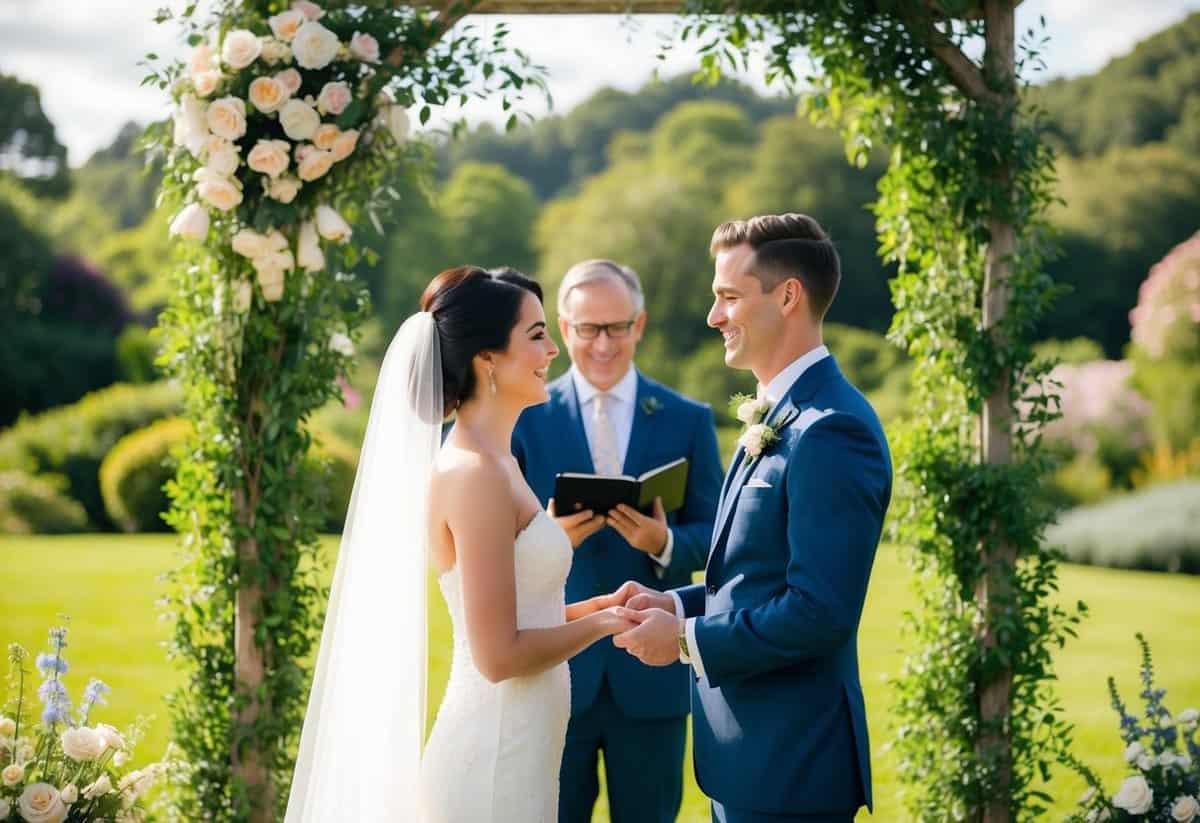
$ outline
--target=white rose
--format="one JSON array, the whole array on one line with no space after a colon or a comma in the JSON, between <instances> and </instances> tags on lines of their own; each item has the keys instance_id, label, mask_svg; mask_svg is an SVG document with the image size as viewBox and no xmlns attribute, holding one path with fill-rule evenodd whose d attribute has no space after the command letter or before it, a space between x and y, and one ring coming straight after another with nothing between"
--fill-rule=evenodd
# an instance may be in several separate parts
<instances>
[{"instance_id":1,"label":"white rose","mask_svg":"<svg viewBox=\"0 0 1200 823\"><path fill-rule=\"evenodd\" d=\"M764 424L756 424L748 427L744 433L739 438L738 442L746 451L751 457L757 457L762 451L765 445L768 436L769 428Z\"/></svg>"},{"instance_id":2,"label":"white rose","mask_svg":"<svg viewBox=\"0 0 1200 823\"><path fill-rule=\"evenodd\" d=\"M112 763L119 769L128 763L130 756L126 751L119 751L114 754Z\"/></svg>"},{"instance_id":3,"label":"white rose","mask_svg":"<svg viewBox=\"0 0 1200 823\"><path fill-rule=\"evenodd\" d=\"M217 71L207 71L192 75L192 83L197 95L202 98L206 98L214 92L222 77L221 73Z\"/></svg>"},{"instance_id":4,"label":"white rose","mask_svg":"<svg viewBox=\"0 0 1200 823\"><path fill-rule=\"evenodd\" d=\"M26 823L60 823L66 818L68 811L58 792L52 785L45 783L37 783L27 786L18 801L18 807Z\"/></svg>"},{"instance_id":5,"label":"white rose","mask_svg":"<svg viewBox=\"0 0 1200 823\"><path fill-rule=\"evenodd\" d=\"M341 81L325 83L317 99L318 110L323 114L341 114L352 100L352 94L348 85Z\"/></svg>"},{"instance_id":6,"label":"white rose","mask_svg":"<svg viewBox=\"0 0 1200 823\"><path fill-rule=\"evenodd\" d=\"M197 203L191 203L178 213L169 226L169 236L178 236L191 241L203 241L207 235L210 223L207 211Z\"/></svg>"},{"instance_id":7,"label":"white rose","mask_svg":"<svg viewBox=\"0 0 1200 823\"><path fill-rule=\"evenodd\" d=\"M349 157L354 151L356 147L359 135L357 130L352 129L341 133L335 140L330 151L335 162L339 162Z\"/></svg>"},{"instance_id":8,"label":"white rose","mask_svg":"<svg viewBox=\"0 0 1200 823\"><path fill-rule=\"evenodd\" d=\"M285 175L274 179L270 182L267 193L269 197L285 204L292 203L301 187L301 183L298 178L290 175Z\"/></svg>"},{"instance_id":9,"label":"white rose","mask_svg":"<svg viewBox=\"0 0 1200 823\"><path fill-rule=\"evenodd\" d=\"M223 63L237 70L247 67L257 59L261 52L261 43L258 37L248 30L240 29L227 34L222 45L221 56Z\"/></svg>"},{"instance_id":10,"label":"white rose","mask_svg":"<svg viewBox=\"0 0 1200 823\"><path fill-rule=\"evenodd\" d=\"M327 123L321 125L314 133L312 137L312 143L317 148L323 150L330 150L333 146L334 142L341 133L340 129L334 124Z\"/></svg>"},{"instance_id":11,"label":"white rose","mask_svg":"<svg viewBox=\"0 0 1200 823\"><path fill-rule=\"evenodd\" d=\"M1197 723L1200 719L1200 711L1194 708L1189 708L1180 713L1178 719L1180 723L1185 725Z\"/></svg>"},{"instance_id":12,"label":"white rose","mask_svg":"<svg viewBox=\"0 0 1200 823\"><path fill-rule=\"evenodd\" d=\"M1118 792L1113 799L1113 805L1135 815L1145 814L1151 809L1153 801L1153 792L1143 777L1138 776L1128 778L1123 781Z\"/></svg>"},{"instance_id":13,"label":"white rose","mask_svg":"<svg viewBox=\"0 0 1200 823\"><path fill-rule=\"evenodd\" d=\"M119 750L125 748L127 744L124 738L113 726L106 724L97 724L96 731L103 739L107 748Z\"/></svg>"},{"instance_id":14,"label":"white rose","mask_svg":"<svg viewBox=\"0 0 1200 823\"><path fill-rule=\"evenodd\" d=\"M340 48L340 44L335 34L317 22L310 20L302 25L296 33L292 43L293 54L298 65L303 68L315 70L323 68L335 59Z\"/></svg>"},{"instance_id":15,"label":"white rose","mask_svg":"<svg viewBox=\"0 0 1200 823\"><path fill-rule=\"evenodd\" d=\"M1167 752L1160 755L1158 759L1158 765L1165 767L1169 767L1175 764L1176 760L1174 753Z\"/></svg>"},{"instance_id":16,"label":"white rose","mask_svg":"<svg viewBox=\"0 0 1200 823\"><path fill-rule=\"evenodd\" d=\"M752 400L747 400L739 404L737 411L737 419L741 422L747 424L754 422L757 416L757 404Z\"/></svg>"},{"instance_id":17,"label":"white rose","mask_svg":"<svg viewBox=\"0 0 1200 823\"><path fill-rule=\"evenodd\" d=\"M179 108L174 115L174 129L173 140L176 145L184 146L194 156L200 155L209 136L206 113L207 109L206 104L193 95L185 94L181 99Z\"/></svg>"},{"instance_id":18,"label":"white rose","mask_svg":"<svg viewBox=\"0 0 1200 823\"><path fill-rule=\"evenodd\" d=\"M188 63L189 73L194 76L201 73L219 71L219 65L217 55L208 43L200 43L193 50Z\"/></svg>"},{"instance_id":19,"label":"white rose","mask_svg":"<svg viewBox=\"0 0 1200 823\"><path fill-rule=\"evenodd\" d=\"M293 68L285 68L282 72L276 74L275 79L288 91L288 98L300 90L300 84L305 81L301 79L300 73Z\"/></svg>"},{"instance_id":20,"label":"white rose","mask_svg":"<svg viewBox=\"0 0 1200 823\"><path fill-rule=\"evenodd\" d=\"M323 270L325 266L325 257L320 246L317 229L313 222L307 221L301 225L297 245L297 263L300 268L309 271L316 271Z\"/></svg>"},{"instance_id":21,"label":"white rose","mask_svg":"<svg viewBox=\"0 0 1200 823\"><path fill-rule=\"evenodd\" d=\"M228 96L218 99L209 105L206 114L206 120L209 130L214 134L228 140L236 140L243 136L246 130L246 116L245 101L236 97Z\"/></svg>"},{"instance_id":22,"label":"white rose","mask_svg":"<svg viewBox=\"0 0 1200 823\"><path fill-rule=\"evenodd\" d=\"M350 239L352 231L348 223L333 209L326 205L319 205L316 210L316 218L317 230L322 238L336 242L343 243Z\"/></svg>"},{"instance_id":23,"label":"white rose","mask_svg":"<svg viewBox=\"0 0 1200 823\"><path fill-rule=\"evenodd\" d=\"M118 784L118 788L123 794L127 794L127 800L135 800L145 794L152 786L159 776L161 764L154 764L141 770L136 770L124 776Z\"/></svg>"},{"instance_id":24,"label":"white rose","mask_svg":"<svg viewBox=\"0 0 1200 823\"><path fill-rule=\"evenodd\" d=\"M347 357L352 357L355 353L355 348L351 339L345 333L337 332L332 335L328 345L330 349L337 353Z\"/></svg>"},{"instance_id":25,"label":"white rose","mask_svg":"<svg viewBox=\"0 0 1200 823\"><path fill-rule=\"evenodd\" d=\"M4 820L7 819L11 811L11 805L7 799L0 798L0 820Z\"/></svg>"},{"instance_id":26,"label":"white rose","mask_svg":"<svg viewBox=\"0 0 1200 823\"><path fill-rule=\"evenodd\" d=\"M290 160L288 142L283 140L259 140L250 152L247 158L247 164L252 170L275 178L287 170Z\"/></svg>"},{"instance_id":27,"label":"white rose","mask_svg":"<svg viewBox=\"0 0 1200 823\"><path fill-rule=\"evenodd\" d=\"M232 247L235 252L243 256L253 259L258 258L287 247L286 238L277 230L265 235L250 229L243 229L236 233L232 239Z\"/></svg>"},{"instance_id":28,"label":"white rose","mask_svg":"<svg viewBox=\"0 0 1200 823\"><path fill-rule=\"evenodd\" d=\"M260 59L265 63L271 66L290 61L291 57L291 48L285 43L272 37L260 37L261 49Z\"/></svg>"},{"instance_id":29,"label":"white rose","mask_svg":"<svg viewBox=\"0 0 1200 823\"><path fill-rule=\"evenodd\" d=\"M303 154L299 162L297 173L301 180L308 182L318 179L328 172L334 161L332 153L327 151L322 151L314 149Z\"/></svg>"},{"instance_id":30,"label":"white rose","mask_svg":"<svg viewBox=\"0 0 1200 823\"><path fill-rule=\"evenodd\" d=\"M13 787L19 784L24 777L24 768L17 763L13 763L3 769L0 773L0 778L6 786Z\"/></svg>"},{"instance_id":31,"label":"white rose","mask_svg":"<svg viewBox=\"0 0 1200 823\"><path fill-rule=\"evenodd\" d=\"M317 4L306 0L296 0L291 7L303 13L308 20L316 20L323 16L324 12Z\"/></svg>"},{"instance_id":32,"label":"white rose","mask_svg":"<svg viewBox=\"0 0 1200 823\"><path fill-rule=\"evenodd\" d=\"M369 34L356 32L354 32L349 45L351 54L360 60L366 62L374 63L379 62L380 48L377 40Z\"/></svg>"},{"instance_id":33,"label":"white rose","mask_svg":"<svg viewBox=\"0 0 1200 823\"><path fill-rule=\"evenodd\" d=\"M79 793L75 784L72 783L61 789L60 796L64 804L73 804L78 798Z\"/></svg>"},{"instance_id":34,"label":"white rose","mask_svg":"<svg viewBox=\"0 0 1200 823\"><path fill-rule=\"evenodd\" d=\"M66 730L61 734L60 743L65 756L77 761L93 761L102 755L106 748L104 739L92 729L87 727L80 727Z\"/></svg>"},{"instance_id":35,"label":"white rose","mask_svg":"<svg viewBox=\"0 0 1200 823\"><path fill-rule=\"evenodd\" d=\"M1200 803L1195 796L1184 796L1177 797L1171 808L1172 819L1180 823L1191 823L1200 813Z\"/></svg>"},{"instance_id":36,"label":"white rose","mask_svg":"<svg viewBox=\"0 0 1200 823\"><path fill-rule=\"evenodd\" d=\"M102 774L98 779L84 788L82 795L87 800L91 800L111 792L113 787L110 779L107 774Z\"/></svg>"},{"instance_id":37,"label":"white rose","mask_svg":"<svg viewBox=\"0 0 1200 823\"><path fill-rule=\"evenodd\" d=\"M405 108L399 105L391 105L384 108L383 119L385 124L395 141L399 144L403 144L407 139L410 129L410 122L408 114Z\"/></svg>"},{"instance_id":38,"label":"white rose","mask_svg":"<svg viewBox=\"0 0 1200 823\"><path fill-rule=\"evenodd\" d=\"M272 303L282 298L285 282L285 273L293 268L291 254L283 251L255 259L253 263L256 271L259 284L265 300Z\"/></svg>"},{"instance_id":39,"label":"white rose","mask_svg":"<svg viewBox=\"0 0 1200 823\"><path fill-rule=\"evenodd\" d=\"M1152 755L1147 753L1137 756L1136 764L1139 769L1146 772L1155 766L1156 760Z\"/></svg>"},{"instance_id":40,"label":"white rose","mask_svg":"<svg viewBox=\"0 0 1200 823\"><path fill-rule=\"evenodd\" d=\"M251 282L245 279L240 279L235 288L233 306L235 311L240 314L246 313L249 309L252 303L253 289Z\"/></svg>"},{"instance_id":41,"label":"white rose","mask_svg":"<svg viewBox=\"0 0 1200 823\"><path fill-rule=\"evenodd\" d=\"M1129 763L1135 762L1139 756L1144 752L1143 746L1138 742L1134 742L1129 744L1124 752L1124 759Z\"/></svg>"},{"instance_id":42,"label":"white rose","mask_svg":"<svg viewBox=\"0 0 1200 823\"><path fill-rule=\"evenodd\" d=\"M228 177L234 174L240 164L240 149L230 141L214 135L207 140L205 146L206 161L205 166L217 176Z\"/></svg>"},{"instance_id":43,"label":"white rose","mask_svg":"<svg viewBox=\"0 0 1200 823\"><path fill-rule=\"evenodd\" d=\"M234 208L242 202L243 196L240 188L236 181L214 174L206 169L201 169L197 173L198 184L196 190L198 196L204 201L223 212L227 212Z\"/></svg>"},{"instance_id":44,"label":"white rose","mask_svg":"<svg viewBox=\"0 0 1200 823\"><path fill-rule=\"evenodd\" d=\"M250 85L248 94L250 102L260 111L267 113L276 111L286 102L290 95L286 88L275 77L257 77Z\"/></svg>"},{"instance_id":45,"label":"white rose","mask_svg":"<svg viewBox=\"0 0 1200 823\"><path fill-rule=\"evenodd\" d=\"M282 41L291 41L308 18L299 10L292 9L280 13L268 18L268 23L274 35Z\"/></svg>"},{"instance_id":46,"label":"white rose","mask_svg":"<svg viewBox=\"0 0 1200 823\"><path fill-rule=\"evenodd\" d=\"M0 717L0 737L11 738L15 735L16 729L16 723L14 719L6 717Z\"/></svg>"},{"instance_id":47,"label":"white rose","mask_svg":"<svg viewBox=\"0 0 1200 823\"><path fill-rule=\"evenodd\" d=\"M294 141L308 140L320 125L320 117L316 110L301 100L291 99L280 109L279 121L288 138Z\"/></svg>"}]
</instances>

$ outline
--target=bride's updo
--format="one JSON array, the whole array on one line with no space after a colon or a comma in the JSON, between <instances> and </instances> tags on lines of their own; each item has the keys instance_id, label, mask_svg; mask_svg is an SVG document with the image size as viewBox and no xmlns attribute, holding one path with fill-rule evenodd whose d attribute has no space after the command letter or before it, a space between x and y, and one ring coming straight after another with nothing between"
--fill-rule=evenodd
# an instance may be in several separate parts
<instances>
[{"instance_id":1,"label":"bride's updo","mask_svg":"<svg viewBox=\"0 0 1200 823\"><path fill-rule=\"evenodd\" d=\"M507 350L512 329L516 326L524 296L532 292L541 303L544 295L538 283L513 269L507 267L490 271L468 265L445 270L436 276L426 288L420 302L421 309L432 314L438 331L443 377L444 411L448 414L474 395L477 383L471 361L480 352Z\"/></svg>"}]
</instances>

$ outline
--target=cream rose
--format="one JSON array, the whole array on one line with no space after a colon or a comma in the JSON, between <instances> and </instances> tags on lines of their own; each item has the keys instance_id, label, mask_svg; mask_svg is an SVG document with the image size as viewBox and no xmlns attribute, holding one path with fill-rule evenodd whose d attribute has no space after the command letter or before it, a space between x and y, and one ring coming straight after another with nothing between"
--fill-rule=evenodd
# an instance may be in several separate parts
<instances>
[{"instance_id":1,"label":"cream rose","mask_svg":"<svg viewBox=\"0 0 1200 823\"><path fill-rule=\"evenodd\" d=\"M335 59L340 48L340 44L335 34L317 22L310 20L301 26L292 41L293 54L297 64L303 68L315 70L323 68Z\"/></svg>"},{"instance_id":2,"label":"cream rose","mask_svg":"<svg viewBox=\"0 0 1200 823\"><path fill-rule=\"evenodd\" d=\"M355 353L355 348L351 339L345 333L337 332L331 336L328 346L332 351L347 357L352 357Z\"/></svg>"},{"instance_id":3,"label":"cream rose","mask_svg":"<svg viewBox=\"0 0 1200 823\"><path fill-rule=\"evenodd\" d=\"M60 743L65 756L77 761L92 761L98 758L104 753L106 746L104 739L93 729L86 727L79 727L65 730L60 737Z\"/></svg>"},{"instance_id":4,"label":"cream rose","mask_svg":"<svg viewBox=\"0 0 1200 823\"><path fill-rule=\"evenodd\" d=\"M301 100L291 99L280 109L279 120L281 125L288 138L294 141L308 140L320 125L320 117L316 110Z\"/></svg>"},{"instance_id":5,"label":"cream rose","mask_svg":"<svg viewBox=\"0 0 1200 823\"><path fill-rule=\"evenodd\" d=\"M351 38L349 46L351 54L361 61L374 63L379 62L380 48L377 40L369 34L361 33L356 31Z\"/></svg>"},{"instance_id":6,"label":"cream rose","mask_svg":"<svg viewBox=\"0 0 1200 823\"><path fill-rule=\"evenodd\" d=\"M173 140L176 145L184 146L192 155L198 157L203 150L209 135L209 128L207 122L207 104L190 94L184 94L180 101L180 106L174 116L174 125Z\"/></svg>"},{"instance_id":7,"label":"cream rose","mask_svg":"<svg viewBox=\"0 0 1200 823\"><path fill-rule=\"evenodd\" d=\"M186 240L195 241L201 241L206 238L210 224L209 215L203 207L196 203L191 203L178 213L172 221L169 227L169 235L181 237Z\"/></svg>"},{"instance_id":8,"label":"cream rose","mask_svg":"<svg viewBox=\"0 0 1200 823\"><path fill-rule=\"evenodd\" d=\"M1200 711L1194 708L1189 708L1180 713L1178 719L1181 724L1184 725L1196 724L1200 719Z\"/></svg>"},{"instance_id":9,"label":"cream rose","mask_svg":"<svg viewBox=\"0 0 1200 823\"><path fill-rule=\"evenodd\" d=\"M259 140L251 150L247 158L247 164L252 170L275 178L287 170L290 161L288 142L283 140Z\"/></svg>"},{"instance_id":10,"label":"cream rose","mask_svg":"<svg viewBox=\"0 0 1200 823\"><path fill-rule=\"evenodd\" d=\"M217 176L228 177L234 174L240 164L240 150L233 142L220 137L212 136L206 141L205 152L205 167Z\"/></svg>"},{"instance_id":11,"label":"cream rose","mask_svg":"<svg viewBox=\"0 0 1200 823\"><path fill-rule=\"evenodd\" d=\"M190 56L188 65L189 73L194 76L200 73L218 71L219 65L217 55L208 43L200 43L193 50Z\"/></svg>"},{"instance_id":12,"label":"cream rose","mask_svg":"<svg viewBox=\"0 0 1200 823\"><path fill-rule=\"evenodd\" d=\"M410 122L408 114L405 108L396 104L386 106L383 112L383 121L393 138L398 144L402 144L407 140L410 130Z\"/></svg>"},{"instance_id":13,"label":"cream rose","mask_svg":"<svg viewBox=\"0 0 1200 823\"><path fill-rule=\"evenodd\" d=\"M11 738L15 736L16 728L16 723L14 719L6 717L0 717L0 737Z\"/></svg>"},{"instance_id":14,"label":"cream rose","mask_svg":"<svg viewBox=\"0 0 1200 823\"><path fill-rule=\"evenodd\" d=\"M271 253L287 249L287 240L281 232L275 230L268 234L261 234L250 229L243 229L236 233L232 239L231 244L234 251L243 256L253 259L261 258Z\"/></svg>"},{"instance_id":15,"label":"cream rose","mask_svg":"<svg viewBox=\"0 0 1200 823\"><path fill-rule=\"evenodd\" d=\"M228 140L237 140L245 134L246 128L246 114L245 101L236 97L228 96L218 99L209 105L206 114L206 121L209 129L213 134Z\"/></svg>"},{"instance_id":16,"label":"cream rose","mask_svg":"<svg viewBox=\"0 0 1200 823\"><path fill-rule=\"evenodd\" d=\"M258 77L250 84L248 96L251 103L259 110L265 113L275 112L286 102L290 95L286 88L275 77Z\"/></svg>"},{"instance_id":17,"label":"cream rose","mask_svg":"<svg viewBox=\"0 0 1200 823\"><path fill-rule=\"evenodd\" d=\"M60 823L66 818L68 811L55 787L46 783L37 783L27 786L18 801L18 807L22 816L27 823Z\"/></svg>"},{"instance_id":18,"label":"cream rose","mask_svg":"<svg viewBox=\"0 0 1200 823\"><path fill-rule=\"evenodd\" d=\"M87 801L103 795L110 793L113 788L111 780L107 774L102 774L98 779L84 788L82 795Z\"/></svg>"},{"instance_id":19,"label":"cream rose","mask_svg":"<svg viewBox=\"0 0 1200 823\"><path fill-rule=\"evenodd\" d=\"M352 95L349 87L345 82L337 81L324 84L317 100L317 107L320 113L337 115L343 112L352 99Z\"/></svg>"},{"instance_id":20,"label":"cream rose","mask_svg":"<svg viewBox=\"0 0 1200 823\"><path fill-rule=\"evenodd\" d=\"M297 266L307 271L318 271L325 269L325 256L321 249L317 229L313 222L307 221L301 225L297 245Z\"/></svg>"},{"instance_id":21,"label":"cream rose","mask_svg":"<svg viewBox=\"0 0 1200 823\"><path fill-rule=\"evenodd\" d=\"M343 243L349 240L352 234L351 226L334 209L326 205L319 205L316 210L316 228L322 238L339 243Z\"/></svg>"},{"instance_id":22,"label":"cream rose","mask_svg":"<svg viewBox=\"0 0 1200 823\"><path fill-rule=\"evenodd\" d=\"M268 23L274 35L281 40L290 41L294 38L301 27L307 20L302 11L291 9L268 18Z\"/></svg>"},{"instance_id":23,"label":"cream rose","mask_svg":"<svg viewBox=\"0 0 1200 823\"><path fill-rule=\"evenodd\" d=\"M1139 776L1125 778L1113 800L1113 805L1135 815L1141 815L1146 813L1151 809L1153 801L1153 792L1143 777Z\"/></svg>"},{"instance_id":24,"label":"cream rose","mask_svg":"<svg viewBox=\"0 0 1200 823\"><path fill-rule=\"evenodd\" d=\"M0 773L0 778L6 786L13 787L19 784L24 777L25 772L23 767L17 763L13 763L3 769Z\"/></svg>"},{"instance_id":25,"label":"cream rose","mask_svg":"<svg viewBox=\"0 0 1200 823\"><path fill-rule=\"evenodd\" d=\"M207 71L192 75L192 85L198 96L202 98L206 98L214 92L222 79L221 73L217 71Z\"/></svg>"},{"instance_id":26,"label":"cream rose","mask_svg":"<svg viewBox=\"0 0 1200 823\"><path fill-rule=\"evenodd\" d=\"M253 263L264 298L269 302L275 302L282 298L284 289L286 272L291 270L295 266L290 252L274 252L260 258L254 259Z\"/></svg>"},{"instance_id":27,"label":"cream rose","mask_svg":"<svg viewBox=\"0 0 1200 823\"><path fill-rule=\"evenodd\" d=\"M296 0L291 7L303 13L307 19L312 20L320 19L324 13L320 6L308 0Z\"/></svg>"},{"instance_id":28,"label":"cream rose","mask_svg":"<svg viewBox=\"0 0 1200 823\"><path fill-rule=\"evenodd\" d=\"M351 129L341 133L335 140L330 150L335 162L339 162L349 157L354 151L356 147L359 135L359 131Z\"/></svg>"},{"instance_id":29,"label":"cream rose","mask_svg":"<svg viewBox=\"0 0 1200 823\"><path fill-rule=\"evenodd\" d=\"M285 43L272 37L260 37L261 49L260 59L265 63L272 66L290 61L292 56L290 47Z\"/></svg>"},{"instance_id":30,"label":"cream rose","mask_svg":"<svg viewBox=\"0 0 1200 823\"><path fill-rule=\"evenodd\" d=\"M340 129L336 125L327 123L321 125L314 133L312 137L312 143L317 148L323 150L330 150L333 146L334 142L341 133Z\"/></svg>"},{"instance_id":31,"label":"cream rose","mask_svg":"<svg viewBox=\"0 0 1200 823\"><path fill-rule=\"evenodd\" d=\"M78 799L79 792L75 784L71 783L64 787L60 792L60 796L64 804L71 805Z\"/></svg>"},{"instance_id":32,"label":"cream rose","mask_svg":"<svg viewBox=\"0 0 1200 823\"><path fill-rule=\"evenodd\" d=\"M107 748L119 750L125 748L127 744L124 737L113 726L106 724L97 724L95 730L103 739Z\"/></svg>"},{"instance_id":33,"label":"cream rose","mask_svg":"<svg viewBox=\"0 0 1200 823\"><path fill-rule=\"evenodd\" d=\"M332 166L334 160L331 152L314 149L312 151L305 153L300 161L297 172L299 177L302 181L308 182L318 179L327 173Z\"/></svg>"},{"instance_id":34,"label":"cream rose","mask_svg":"<svg viewBox=\"0 0 1200 823\"><path fill-rule=\"evenodd\" d=\"M282 70L273 77L283 86L287 92L288 96L292 96L298 92L302 84L302 78L300 74L295 68Z\"/></svg>"},{"instance_id":35,"label":"cream rose","mask_svg":"<svg viewBox=\"0 0 1200 823\"><path fill-rule=\"evenodd\" d=\"M1135 741L1127 746L1124 752L1124 759L1129 763L1134 763L1137 759L1144 751L1144 749L1141 743Z\"/></svg>"},{"instance_id":36,"label":"cream rose","mask_svg":"<svg viewBox=\"0 0 1200 823\"><path fill-rule=\"evenodd\" d=\"M240 188L236 181L214 174L206 169L202 169L195 174L198 182L196 191L201 200L223 212L227 212L234 208L242 202L243 196Z\"/></svg>"},{"instance_id":37,"label":"cream rose","mask_svg":"<svg viewBox=\"0 0 1200 823\"><path fill-rule=\"evenodd\" d=\"M119 751L114 754L112 763L118 768L122 768L129 760L130 756L126 751Z\"/></svg>"},{"instance_id":38,"label":"cream rose","mask_svg":"<svg viewBox=\"0 0 1200 823\"><path fill-rule=\"evenodd\" d=\"M1195 796L1185 796L1177 797L1171 808L1171 813L1172 819L1178 823L1191 823L1200 813L1200 803Z\"/></svg>"},{"instance_id":39,"label":"cream rose","mask_svg":"<svg viewBox=\"0 0 1200 823\"><path fill-rule=\"evenodd\" d=\"M254 62L259 56L261 52L261 43L258 37L248 30L238 29L227 34L222 44L221 57L223 63L237 70L245 68Z\"/></svg>"},{"instance_id":40,"label":"cream rose","mask_svg":"<svg viewBox=\"0 0 1200 823\"><path fill-rule=\"evenodd\" d=\"M234 293L233 307L236 312L240 314L246 313L249 309L252 303L253 293L253 288L251 282L245 279L240 279L236 285Z\"/></svg>"},{"instance_id":41,"label":"cream rose","mask_svg":"<svg viewBox=\"0 0 1200 823\"><path fill-rule=\"evenodd\" d=\"M301 182L296 177L289 175L285 175L274 179L270 183L267 192L268 196L282 203L287 204L291 203L295 198L301 187Z\"/></svg>"}]
</instances>

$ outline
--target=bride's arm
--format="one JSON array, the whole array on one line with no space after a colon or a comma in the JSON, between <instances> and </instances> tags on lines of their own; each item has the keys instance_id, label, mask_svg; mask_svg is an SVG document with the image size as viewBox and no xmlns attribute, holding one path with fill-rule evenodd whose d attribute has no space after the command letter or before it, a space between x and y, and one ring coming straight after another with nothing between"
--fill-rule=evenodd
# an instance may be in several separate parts
<instances>
[{"instance_id":1,"label":"bride's arm","mask_svg":"<svg viewBox=\"0 0 1200 823\"><path fill-rule=\"evenodd\" d=\"M610 610L597 610L559 626L535 629L517 629L514 536L518 526L507 476L502 468L483 464L464 468L462 477L442 487L448 489L447 523L452 534L463 588L463 599L468 639L476 667L491 682L538 673L567 660L595 641L633 626Z\"/></svg>"}]
</instances>

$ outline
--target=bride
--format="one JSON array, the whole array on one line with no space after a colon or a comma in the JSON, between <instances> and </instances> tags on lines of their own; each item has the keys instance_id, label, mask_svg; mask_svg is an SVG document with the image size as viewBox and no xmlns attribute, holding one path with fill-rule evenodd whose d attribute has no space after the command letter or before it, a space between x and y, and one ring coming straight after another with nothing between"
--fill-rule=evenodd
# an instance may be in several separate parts
<instances>
[{"instance_id":1,"label":"bride","mask_svg":"<svg viewBox=\"0 0 1200 823\"><path fill-rule=\"evenodd\" d=\"M568 659L597 640L629 629L612 595L566 605L563 592L573 549L561 527L541 509L510 452L511 433L523 408L546 401L545 372L558 351L546 328L540 286L510 269L496 274L466 265L440 273L424 291L421 312L409 318L393 338L380 372L341 545L286 814L286 823L331 823L335 821L421 821L425 823L485 823L489 821L554 821L557 813L558 776L569 712ZM424 754L426 653L426 578L432 563L453 624L454 646L449 682ZM440 445L442 418L453 411L457 420L444 445Z\"/></svg>"}]
</instances>

